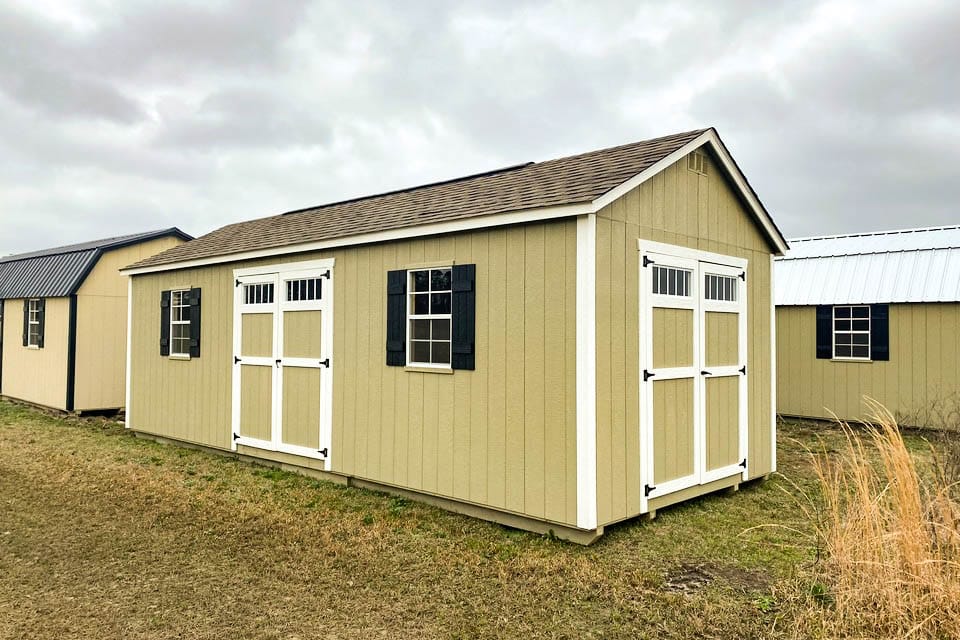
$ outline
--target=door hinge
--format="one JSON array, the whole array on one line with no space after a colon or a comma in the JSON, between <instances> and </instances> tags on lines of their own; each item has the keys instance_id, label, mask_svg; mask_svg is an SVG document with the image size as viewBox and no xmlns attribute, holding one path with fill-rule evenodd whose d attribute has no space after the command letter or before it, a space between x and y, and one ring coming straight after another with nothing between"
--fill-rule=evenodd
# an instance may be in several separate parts
<instances>
[{"instance_id":1,"label":"door hinge","mask_svg":"<svg viewBox=\"0 0 960 640\"><path fill-rule=\"evenodd\" d=\"M701 375L708 376L712 375L711 372L704 370L700 371Z\"/></svg>"},{"instance_id":2,"label":"door hinge","mask_svg":"<svg viewBox=\"0 0 960 640\"><path fill-rule=\"evenodd\" d=\"M277 367L280 367L282 360L283 359L276 359L275 362Z\"/></svg>"},{"instance_id":3,"label":"door hinge","mask_svg":"<svg viewBox=\"0 0 960 640\"><path fill-rule=\"evenodd\" d=\"M238 279L236 279L235 282L235 287L239 287L241 285L241 281Z\"/></svg>"},{"instance_id":4,"label":"door hinge","mask_svg":"<svg viewBox=\"0 0 960 640\"><path fill-rule=\"evenodd\" d=\"M328 448L323 448L318 451L324 458L328 457Z\"/></svg>"},{"instance_id":5,"label":"door hinge","mask_svg":"<svg viewBox=\"0 0 960 640\"><path fill-rule=\"evenodd\" d=\"M646 484L644 487L644 497L649 497L650 493L656 489L656 487L652 485Z\"/></svg>"},{"instance_id":6,"label":"door hinge","mask_svg":"<svg viewBox=\"0 0 960 640\"><path fill-rule=\"evenodd\" d=\"M241 358L239 356L235 356L234 359L234 364L238 364L241 362Z\"/></svg>"},{"instance_id":7,"label":"door hinge","mask_svg":"<svg viewBox=\"0 0 960 640\"><path fill-rule=\"evenodd\" d=\"M238 440L240 437L239 433L233 433L232 437L234 441Z\"/></svg>"},{"instance_id":8,"label":"door hinge","mask_svg":"<svg viewBox=\"0 0 960 640\"><path fill-rule=\"evenodd\" d=\"M739 369L739 371L742 375L746 375L746 367L745 365Z\"/></svg>"},{"instance_id":9,"label":"door hinge","mask_svg":"<svg viewBox=\"0 0 960 640\"><path fill-rule=\"evenodd\" d=\"M739 464L738 466L743 467L741 468L746 469L747 464L747 460L745 457Z\"/></svg>"},{"instance_id":10,"label":"door hinge","mask_svg":"<svg viewBox=\"0 0 960 640\"><path fill-rule=\"evenodd\" d=\"M651 264L655 264L653 263L655 262L645 255L643 257L643 261L642 266L645 267L649 266Z\"/></svg>"},{"instance_id":11,"label":"door hinge","mask_svg":"<svg viewBox=\"0 0 960 640\"><path fill-rule=\"evenodd\" d=\"M745 270L744 272L739 273L739 278L745 282L746 276Z\"/></svg>"},{"instance_id":12,"label":"door hinge","mask_svg":"<svg viewBox=\"0 0 960 640\"><path fill-rule=\"evenodd\" d=\"M330 362L329 358L328 358L319 362L319 364L327 368L330 368Z\"/></svg>"},{"instance_id":13,"label":"door hinge","mask_svg":"<svg viewBox=\"0 0 960 640\"><path fill-rule=\"evenodd\" d=\"M320 277L328 279L332 278L331 277L331 272L328 268L324 273L320 274Z\"/></svg>"},{"instance_id":14,"label":"door hinge","mask_svg":"<svg viewBox=\"0 0 960 640\"><path fill-rule=\"evenodd\" d=\"M644 382L648 381L648 379L655 376L657 374L648 371L646 368L643 372L643 380Z\"/></svg>"}]
</instances>

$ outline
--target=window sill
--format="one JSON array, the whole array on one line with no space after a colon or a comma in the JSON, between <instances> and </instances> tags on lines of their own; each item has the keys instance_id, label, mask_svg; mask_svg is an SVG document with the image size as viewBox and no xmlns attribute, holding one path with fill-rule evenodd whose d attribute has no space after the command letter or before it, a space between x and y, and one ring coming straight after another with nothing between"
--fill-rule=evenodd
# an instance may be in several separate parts
<instances>
[{"instance_id":1,"label":"window sill","mask_svg":"<svg viewBox=\"0 0 960 640\"><path fill-rule=\"evenodd\" d=\"M443 374L453 374L454 372L452 368L442 367L427 367L412 365L408 365L403 369L408 372Z\"/></svg>"},{"instance_id":2,"label":"window sill","mask_svg":"<svg viewBox=\"0 0 960 640\"><path fill-rule=\"evenodd\" d=\"M869 364L874 362L873 360L866 358L835 358L831 358L831 362L846 363L850 363Z\"/></svg>"},{"instance_id":3,"label":"window sill","mask_svg":"<svg viewBox=\"0 0 960 640\"><path fill-rule=\"evenodd\" d=\"M174 354L167 357L171 360L187 361L191 360L191 356L184 354Z\"/></svg>"},{"instance_id":4,"label":"window sill","mask_svg":"<svg viewBox=\"0 0 960 640\"><path fill-rule=\"evenodd\" d=\"M37 345L27 345L26 349L27 348L29 350L37 350L37 351L41 349L41 347Z\"/></svg>"}]
</instances>

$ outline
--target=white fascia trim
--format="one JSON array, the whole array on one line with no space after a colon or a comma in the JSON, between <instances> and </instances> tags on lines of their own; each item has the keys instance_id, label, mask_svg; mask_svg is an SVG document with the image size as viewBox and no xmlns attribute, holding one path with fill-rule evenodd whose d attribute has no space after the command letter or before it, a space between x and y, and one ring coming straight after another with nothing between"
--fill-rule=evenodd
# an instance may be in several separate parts
<instances>
[{"instance_id":1,"label":"white fascia trim","mask_svg":"<svg viewBox=\"0 0 960 640\"><path fill-rule=\"evenodd\" d=\"M461 232L478 229L519 224L580 215L595 211L591 202L526 210L409 227L342 237L329 240L250 251L140 268L122 269L121 273L137 275L233 262L240 262L260 258L329 249L357 245L393 241L432 235Z\"/></svg>"},{"instance_id":2,"label":"white fascia trim","mask_svg":"<svg viewBox=\"0 0 960 640\"><path fill-rule=\"evenodd\" d=\"M775 273L774 256L770 255L770 288L771 292L770 313L770 329L771 341L770 364L770 380L771 426L771 472L775 472L777 468L777 387L777 377L776 373L777 367L776 309L775 299L773 294Z\"/></svg>"},{"instance_id":3,"label":"white fascia trim","mask_svg":"<svg viewBox=\"0 0 960 640\"><path fill-rule=\"evenodd\" d=\"M579 529L592 530L597 528L598 513L597 502L597 466L596 447L597 431L596 408L596 295L595 291L596 271L596 214L591 213L577 218L576 293L576 444L577 466L577 525Z\"/></svg>"},{"instance_id":4,"label":"white fascia trim","mask_svg":"<svg viewBox=\"0 0 960 640\"><path fill-rule=\"evenodd\" d=\"M125 395L124 418L124 426L127 430L131 428L130 408L131 408L131 372L132 350L133 303L133 279L128 276L127 307L126 347L125 370Z\"/></svg>"},{"instance_id":5,"label":"white fascia trim","mask_svg":"<svg viewBox=\"0 0 960 640\"><path fill-rule=\"evenodd\" d=\"M746 180L714 130L710 129L659 161L647 169L601 196L593 202L595 211L611 203L702 146L709 145L719 159L740 193L749 206L756 219L762 226L782 255L789 249L772 221L768 213L747 184Z\"/></svg>"}]
</instances>

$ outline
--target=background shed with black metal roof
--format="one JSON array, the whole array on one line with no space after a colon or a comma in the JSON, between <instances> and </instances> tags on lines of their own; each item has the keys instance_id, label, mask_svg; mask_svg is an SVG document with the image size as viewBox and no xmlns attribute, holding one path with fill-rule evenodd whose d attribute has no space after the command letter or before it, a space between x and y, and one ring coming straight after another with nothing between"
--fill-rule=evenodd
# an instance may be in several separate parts
<instances>
[{"instance_id":1,"label":"background shed with black metal roof","mask_svg":"<svg viewBox=\"0 0 960 640\"><path fill-rule=\"evenodd\" d=\"M192 238L175 227L161 230L110 238L50 249L0 257L0 395L65 411L119 410L124 404L127 286L127 277L120 274L119 269L133 261L146 258Z\"/></svg>"}]
</instances>

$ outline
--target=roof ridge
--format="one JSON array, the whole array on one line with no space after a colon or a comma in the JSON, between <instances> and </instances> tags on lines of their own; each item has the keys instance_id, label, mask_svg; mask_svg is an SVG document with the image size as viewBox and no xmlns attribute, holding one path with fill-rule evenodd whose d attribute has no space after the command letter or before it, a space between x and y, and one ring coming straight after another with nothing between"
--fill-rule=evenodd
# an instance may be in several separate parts
<instances>
[{"instance_id":1,"label":"roof ridge","mask_svg":"<svg viewBox=\"0 0 960 640\"><path fill-rule=\"evenodd\" d=\"M836 239L847 238L867 237L889 235L950 230L960 229L960 225L939 225L941 226L922 227L898 229L864 232L829 235L800 237L787 239L789 243Z\"/></svg>"},{"instance_id":2,"label":"roof ridge","mask_svg":"<svg viewBox=\"0 0 960 640\"><path fill-rule=\"evenodd\" d=\"M178 228L178 227L174 226L136 233L119 235L71 244L19 253L0 257L0 263L6 263L40 257L58 255L65 255L113 248L115 245L122 244L141 239L147 240L170 234L177 234L185 238L193 238Z\"/></svg>"}]
</instances>

